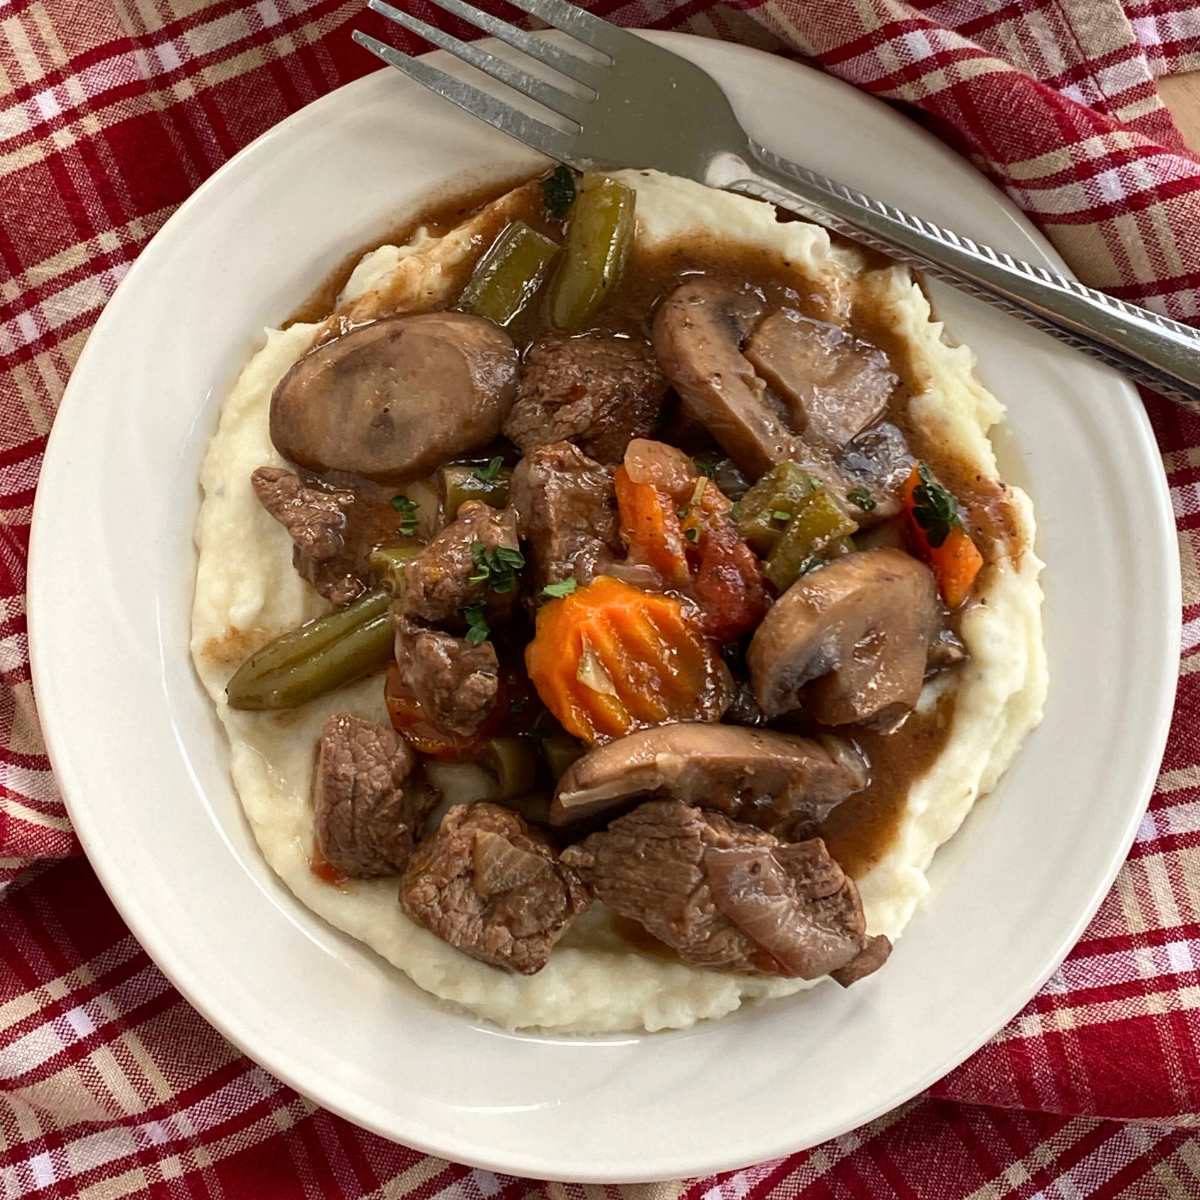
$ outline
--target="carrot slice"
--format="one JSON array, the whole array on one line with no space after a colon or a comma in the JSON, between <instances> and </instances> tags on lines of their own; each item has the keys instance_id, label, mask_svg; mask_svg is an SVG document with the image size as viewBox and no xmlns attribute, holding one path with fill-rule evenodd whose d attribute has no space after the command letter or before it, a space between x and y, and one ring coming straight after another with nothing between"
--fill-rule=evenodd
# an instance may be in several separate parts
<instances>
[{"instance_id":1,"label":"carrot slice","mask_svg":"<svg viewBox=\"0 0 1200 1200\"><path fill-rule=\"evenodd\" d=\"M912 470L903 490L903 499L910 539L921 557L933 571L940 592L948 608L955 609L965 601L984 563L984 558L960 519L956 498L916 467ZM927 516L922 520L918 516L929 508L928 496L923 497L919 489L927 490L936 489L942 505L933 529L928 528L931 519Z\"/></svg>"},{"instance_id":2,"label":"carrot slice","mask_svg":"<svg viewBox=\"0 0 1200 1200\"><path fill-rule=\"evenodd\" d=\"M678 598L648 592L603 575L571 595L545 603L538 614L535 637L526 650L527 672L543 702L567 731L593 744L648 726L672 721L719 718L731 686L728 672L712 644L702 635Z\"/></svg>"},{"instance_id":3,"label":"carrot slice","mask_svg":"<svg viewBox=\"0 0 1200 1200\"><path fill-rule=\"evenodd\" d=\"M653 566L668 585L687 586L691 578L687 560L683 532L673 504L669 496L651 484L634 482L623 465L617 468L614 478L622 536L630 550L630 556Z\"/></svg>"}]
</instances>

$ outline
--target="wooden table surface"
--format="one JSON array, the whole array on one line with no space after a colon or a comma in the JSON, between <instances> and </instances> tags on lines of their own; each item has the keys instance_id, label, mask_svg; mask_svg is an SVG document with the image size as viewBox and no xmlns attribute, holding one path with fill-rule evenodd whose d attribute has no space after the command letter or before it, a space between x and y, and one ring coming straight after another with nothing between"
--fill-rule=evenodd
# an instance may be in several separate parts
<instances>
[{"instance_id":1,"label":"wooden table surface","mask_svg":"<svg viewBox=\"0 0 1200 1200\"><path fill-rule=\"evenodd\" d=\"M1192 150L1200 154L1200 72L1164 78L1159 81L1161 95L1173 114L1179 128Z\"/></svg>"}]
</instances>

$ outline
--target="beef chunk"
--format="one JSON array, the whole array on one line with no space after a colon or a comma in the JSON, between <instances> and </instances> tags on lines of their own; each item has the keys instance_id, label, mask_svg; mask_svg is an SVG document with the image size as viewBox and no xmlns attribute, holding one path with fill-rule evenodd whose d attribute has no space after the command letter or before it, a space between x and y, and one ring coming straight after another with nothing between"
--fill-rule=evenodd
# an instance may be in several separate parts
<instances>
[{"instance_id":1,"label":"beef chunk","mask_svg":"<svg viewBox=\"0 0 1200 1200\"><path fill-rule=\"evenodd\" d=\"M820 838L787 845L768 833L677 801L650 801L563 853L563 861L577 870L604 904L621 916L632 919L694 966L811 979L854 965L868 944L858 889L828 854Z\"/></svg>"},{"instance_id":2,"label":"beef chunk","mask_svg":"<svg viewBox=\"0 0 1200 1200\"><path fill-rule=\"evenodd\" d=\"M903 433L897 426L883 422L866 430L845 444L836 461L837 475L842 484L839 496L848 500L845 506L863 528L894 517L902 508L901 496L905 482L911 474L914 462ZM852 493L857 497L866 492L873 505L864 511L847 497Z\"/></svg>"},{"instance_id":3,"label":"beef chunk","mask_svg":"<svg viewBox=\"0 0 1200 1200\"><path fill-rule=\"evenodd\" d=\"M397 607L402 614L433 623L462 620L461 611L465 606L485 604L490 619L502 619L511 611L516 598L516 582L510 579L508 587L497 591L497 577L483 578L478 559L480 549L490 555L499 548L518 551L516 514L512 509L498 510L478 501L467 501L461 505L454 521L441 530L421 553L398 569Z\"/></svg>"},{"instance_id":4,"label":"beef chunk","mask_svg":"<svg viewBox=\"0 0 1200 1200\"><path fill-rule=\"evenodd\" d=\"M528 976L542 969L570 921L590 905L590 896L574 872L560 863L549 843L511 810L484 802L450 808L435 836L418 847L401 881L400 899L405 912L415 921L461 951L500 968Z\"/></svg>"},{"instance_id":5,"label":"beef chunk","mask_svg":"<svg viewBox=\"0 0 1200 1200\"><path fill-rule=\"evenodd\" d=\"M657 423L667 384L648 343L600 332L573 337L550 334L537 341L527 354L514 404L504 424L504 433L524 451L558 441L575 441L587 454L603 463L620 463L629 439L649 434Z\"/></svg>"},{"instance_id":6,"label":"beef chunk","mask_svg":"<svg viewBox=\"0 0 1200 1200\"><path fill-rule=\"evenodd\" d=\"M298 572L324 596L340 607L349 603L367 589L370 577L368 562L370 552L379 545L402 540L400 529L402 517L390 504L391 491L366 482L333 487L312 476L302 476L282 468L260 467L251 476L252 487L266 510L287 529L294 542L293 561Z\"/></svg>"},{"instance_id":7,"label":"beef chunk","mask_svg":"<svg viewBox=\"0 0 1200 1200\"><path fill-rule=\"evenodd\" d=\"M495 648L489 640L475 646L465 639L437 630L426 629L400 616L396 621L395 657L396 661L395 679L399 691L414 700L427 720L440 731L467 738L473 737L492 713L499 693L499 664Z\"/></svg>"},{"instance_id":8,"label":"beef chunk","mask_svg":"<svg viewBox=\"0 0 1200 1200\"><path fill-rule=\"evenodd\" d=\"M890 956L892 945L889 939L882 935L868 937L866 944L860 953L845 966L830 972L832 978L843 987L847 987L879 969Z\"/></svg>"},{"instance_id":9,"label":"beef chunk","mask_svg":"<svg viewBox=\"0 0 1200 1200\"><path fill-rule=\"evenodd\" d=\"M318 747L314 789L316 846L327 861L346 876L361 878L398 873L403 870L412 852L422 820L438 802L438 795L419 771L415 754L392 729L345 713L332 715L325 723Z\"/></svg>"},{"instance_id":10,"label":"beef chunk","mask_svg":"<svg viewBox=\"0 0 1200 1200\"><path fill-rule=\"evenodd\" d=\"M621 551L612 473L569 442L559 441L528 452L513 473L510 495L513 507L517 510L520 534L527 540L532 561L536 589L573 575L583 585L602 572L613 556Z\"/></svg>"}]
</instances>

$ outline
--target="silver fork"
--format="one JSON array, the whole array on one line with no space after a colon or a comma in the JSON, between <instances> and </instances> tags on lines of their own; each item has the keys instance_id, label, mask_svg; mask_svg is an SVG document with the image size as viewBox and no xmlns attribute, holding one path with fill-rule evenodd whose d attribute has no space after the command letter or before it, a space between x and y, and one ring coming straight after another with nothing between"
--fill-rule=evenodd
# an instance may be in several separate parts
<instances>
[{"instance_id":1,"label":"silver fork","mask_svg":"<svg viewBox=\"0 0 1200 1200\"><path fill-rule=\"evenodd\" d=\"M464 110L537 151L578 168L649 167L768 201L913 265L980 298L1200 412L1200 332L982 244L859 192L777 155L748 136L718 84L700 68L677 55L562 0L508 0L594 52L573 53L459 0L430 1L544 65L563 78L563 85L547 82L471 43L464 42L380 0L368 0L372 10L448 52L553 113L566 128L538 119L356 29L352 37L376 56Z\"/></svg>"}]
</instances>

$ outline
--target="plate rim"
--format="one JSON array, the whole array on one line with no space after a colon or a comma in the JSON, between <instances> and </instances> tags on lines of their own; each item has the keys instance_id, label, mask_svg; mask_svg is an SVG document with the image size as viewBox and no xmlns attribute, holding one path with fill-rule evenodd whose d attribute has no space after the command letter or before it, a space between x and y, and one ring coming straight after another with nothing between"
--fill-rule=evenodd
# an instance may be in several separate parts
<instances>
[{"instance_id":1,"label":"plate rim","mask_svg":"<svg viewBox=\"0 0 1200 1200\"><path fill-rule=\"evenodd\" d=\"M76 383L121 314L115 300L138 287L152 245L186 224L212 191L223 187L225 179L268 144L356 88L365 87L390 69L385 67L342 85L286 117L237 152L181 203L134 261L95 324L69 380L47 440L31 524L26 597L31 676L47 753L71 822L91 866L117 912L158 969L200 1015L244 1055L301 1095L355 1124L394 1142L402 1139L389 1125L347 1102L322 1095L291 1064L255 1052L251 1036L237 1024L233 1009L213 1008L185 963L173 959L167 946L150 930L135 900L110 873L102 855L95 857L96 831L88 819L85 786L73 767L69 730L61 728L52 706L42 707L42 698L51 693L43 653L51 617L37 599L38 583L51 561L42 484L57 477L69 417L83 401ZM1019 1005L920 1073L920 1083L906 1085L866 1108L852 1125L834 1121L798 1146L793 1143L711 1157L699 1165L678 1153L649 1173L608 1168L566 1175L519 1157L483 1156L457 1143L451 1130L438 1142L404 1133L402 1143L426 1154L507 1174L588 1183L630 1183L725 1171L787 1155L864 1125L927 1088L973 1054L1028 1003L1065 959L1104 900L1128 854L1151 797L1169 733L1174 704L1182 620L1181 577L1169 487L1149 418L1133 386L1122 380L1140 431L1139 452L1149 451L1156 465L1156 508L1163 519L1161 557L1166 579L1161 606L1168 617L1164 650L1165 687L1158 691L1153 730L1139 776L1139 803L1130 806L1125 829L1089 900L1043 972L1032 981ZM703 42L735 57L786 62L791 69L816 74L856 97L874 98L805 64L744 45L678 32L635 30L667 47ZM1072 274L1048 241L1000 190L979 173L980 181L991 188L1016 224L1047 261L1065 274ZM878 100L879 108L935 144L939 140ZM443 52L421 56L439 63L447 60Z\"/></svg>"}]
</instances>

